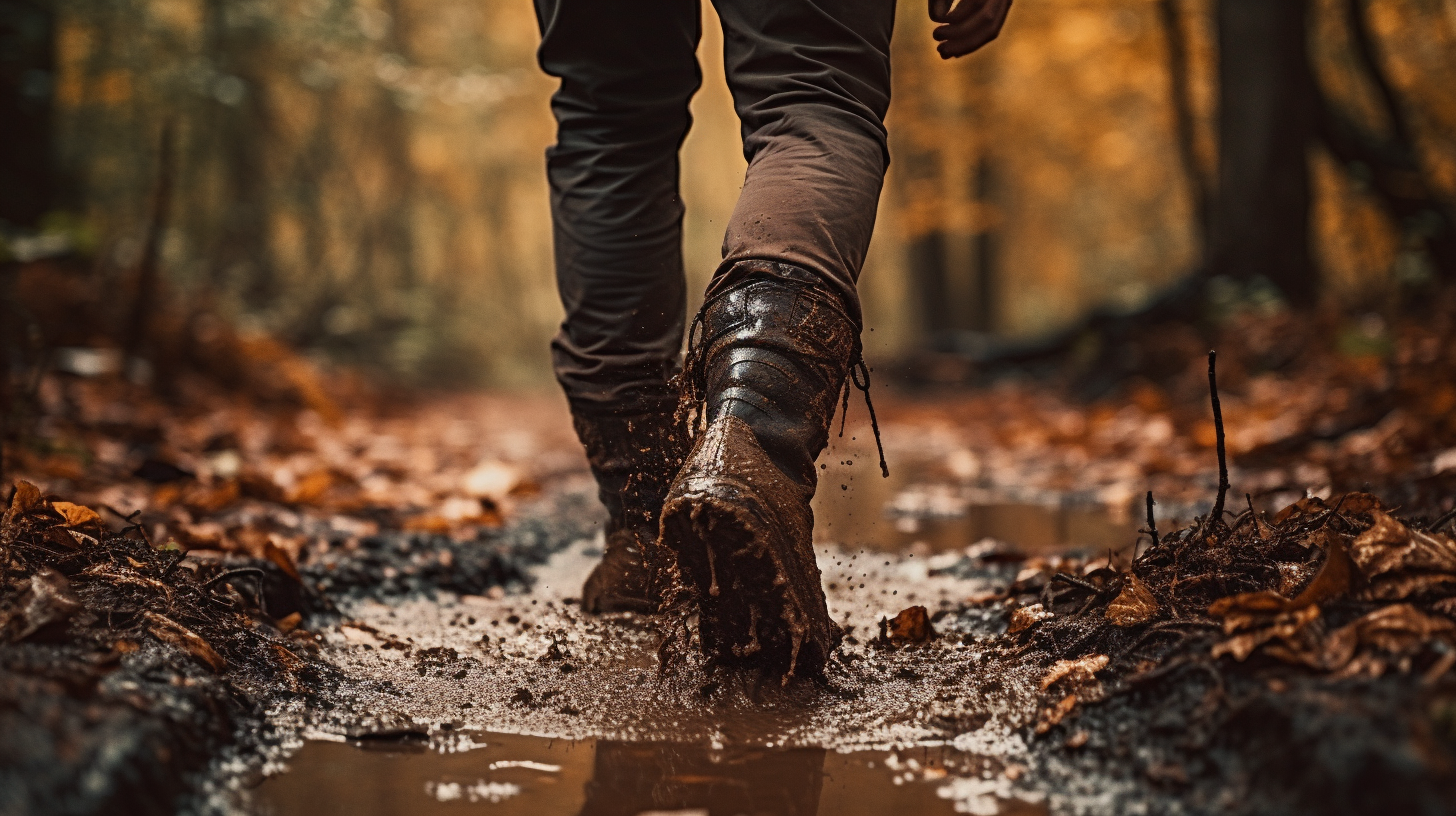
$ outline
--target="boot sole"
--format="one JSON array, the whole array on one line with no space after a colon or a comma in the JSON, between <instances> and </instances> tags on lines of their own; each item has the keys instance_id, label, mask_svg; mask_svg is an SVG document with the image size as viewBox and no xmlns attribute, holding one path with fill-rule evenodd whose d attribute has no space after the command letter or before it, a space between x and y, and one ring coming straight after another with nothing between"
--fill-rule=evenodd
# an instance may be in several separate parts
<instances>
[{"instance_id":1,"label":"boot sole","mask_svg":"<svg viewBox=\"0 0 1456 816\"><path fill-rule=\"evenodd\" d=\"M758 666L788 678L802 673L818 674L838 642L840 629L829 617L818 582L817 565L802 565L798 554L778 540L789 526L747 485L728 477L690 479L676 490L662 516L663 537L673 543L683 581L695 592L699 608L699 629L704 651L718 662ZM789 576L813 574L816 584L813 598L802 597L806 590Z\"/></svg>"}]
</instances>

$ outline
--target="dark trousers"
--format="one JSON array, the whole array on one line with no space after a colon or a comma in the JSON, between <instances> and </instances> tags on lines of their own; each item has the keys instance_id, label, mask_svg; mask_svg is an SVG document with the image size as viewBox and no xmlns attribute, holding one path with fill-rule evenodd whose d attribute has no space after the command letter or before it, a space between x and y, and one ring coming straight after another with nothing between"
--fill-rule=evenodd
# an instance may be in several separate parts
<instances>
[{"instance_id":1,"label":"dark trousers","mask_svg":"<svg viewBox=\"0 0 1456 816\"><path fill-rule=\"evenodd\" d=\"M557 143L547 150L557 281L566 316L552 347L555 374L577 412L634 413L666 407L677 400L666 384L678 364L685 322L686 296L681 243L683 207L679 194L679 149L691 123L687 103L702 81L695 54L702 27L698 0L534 0L543 38L537 57L545 72L562 80L551 106L558 123ZM757 265L770 272L779 262L808 270L842 298L852 316L860 319L856 282L865 258L888 158L883 121L890 93L889 47L895 0L713 0L724 27L726 73L741 125L748 174L724 239L723 258L708 292L725 287Z\"/></svg>"}]
</instances>

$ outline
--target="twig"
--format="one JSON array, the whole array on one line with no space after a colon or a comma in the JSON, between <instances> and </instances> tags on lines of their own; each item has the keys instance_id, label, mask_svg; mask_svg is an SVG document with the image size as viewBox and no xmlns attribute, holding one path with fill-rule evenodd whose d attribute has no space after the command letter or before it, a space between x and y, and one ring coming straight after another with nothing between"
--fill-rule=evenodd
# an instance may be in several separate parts
<instances>
[{"instance_id":1,"label":"twig","mask_svg":"<svg viewBox=\"0 0 1456 816\"><path fill-rule=\"evenodd\" d=\"M265 575L262 569L254 567L243 567L225 571L209 579L203 583L203 588L210 588L217 583L243 574L254 574L260 582L264 579Z\"/></svg>"},{"instance_id":2,"label":"twig","mask_svg":"<svg viewBox=\"0 0 1456 816\"><path fill-rule=\"evenodd\" d=\"M1096 593L1100 594L1102 590L1095 585L1064 573L1057 573L1050 578L1048 582L1060 582Z\"/></svg>"},{"instance_id":3,"label":"twig","mask_svg":"<svg viewBox=\"0 0 1456 816\"><path fill-rule=\"evenodd\" d=\"M1456 506L1435 520L1429 528L1431 532L1439 532L1441 528L1454 519L1456 519Z\"/></svg>"},{"instance_id":4,"label":"twig","mask_svg":"<svg viewBox=\"0 0 1456 816\"><path fill-rule=\"evenodd\" d=\"M1216 378L1216 351L1210 350L1208 357L1208 377L1216 435L1216 447L1219 469L1219 481L1217 498L1209 519L1210 524L1216 521L1221 523L1229 484L1225 440L1225 432Z\"/></svg>"},{"instance_id":5,"label":"twig","mask_svg":"<svg viewBox=\"0 0 1456 816\"><path fill-rule=\"evenodd\" d=\"M1156 527L1154 511L1154 497L1152 491L1147 491L1146 496L1146 518L1148 526L1148 530L1151 540L1151 546L1155 547L1159 546L1159 535Z\"/></svg>"}]
</instances>

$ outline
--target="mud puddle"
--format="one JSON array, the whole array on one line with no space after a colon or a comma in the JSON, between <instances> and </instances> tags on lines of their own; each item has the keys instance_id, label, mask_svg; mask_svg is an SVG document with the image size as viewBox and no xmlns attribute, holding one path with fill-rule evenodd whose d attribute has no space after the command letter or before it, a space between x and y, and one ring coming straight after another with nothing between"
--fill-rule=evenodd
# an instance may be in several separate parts
<instances>
[{"instance_id":1,"label":"mud puddle","mask_svg":"<svg viewBox=\"0 0 1456 816\"><path fill-rule=\"evenodd\" d=\"M1045 814L1045 806L1037 797L997 799L994 783L978 785L978 797L966 798L964 779L992 773L992 764L943 746L905 750L842 753L816 748L734 748L680 743L569 740L495 733L464 734L469 748L449 752L384 750L325 741L310 742L291 760L292 772L266 780L255 793L259 813L275 816L393 816L406 813L428 816L481 812L510 816L563 816L649 813L700 816L747 813L765 816L866 816L904 812L932 816L965 812L970 804L1002 814Z\"/></svg>"},{"instance_id":2,"label":"mud puddle","mask_svg":"<svg viewBox=\"0 0 1456 816\"><path fill-rule=\"evenodd\" d=\"M589 616L578 609L580 586L600 554L600 537L576 539L533 570L531 591L464 595L447 591L344 601L341 623L319 633L325 658L351 680L321 707L310 704L274 712L279 729L297 734L267 780L236 780L237 811L259 814L536 813L825 814L1062 812L1084 810L1039 779L1025 735L1040 672L984 672L981 642L1006 628L999 611L967 610L966 599L1005 590L1021 568L1018 558L983 558L988 536L1025 555L1125 547L1135 538L1134 525L1092 507L1011 502L910 507L905 496L938 491L916 468L897 468L894 480L867 479L867 468L840 464L823 471L816 550L831 613L848 634L823 683L780 687L747 678L705 674L691 667L664 678L656 662L657 633L650 620L630 615ZM883 621L916 604L928 608L935 634L924 644L895 649L879 637Z\"/></svg>"},{"instance_id":3,"label":"mud puddle","mask_svg":"<svg viewBox=\"0 0 1456 816\"><path fill-rule=\"evenodd\" d=\"M880 475L872 445L842 439L821 457L820 485L814 500L815 539L848 548L890 552L938 553L958 550L987 538L1009 543L1027 554L1053 554L1075 549L1091 551L1119 550L1129 547L1137 535L1138 520L1132 517L1130 501L1107 502L1108 496L996 487L958 476L945 462L956 457L920 455L898 457L887 479Z\"/></svg>"}]
</instances>

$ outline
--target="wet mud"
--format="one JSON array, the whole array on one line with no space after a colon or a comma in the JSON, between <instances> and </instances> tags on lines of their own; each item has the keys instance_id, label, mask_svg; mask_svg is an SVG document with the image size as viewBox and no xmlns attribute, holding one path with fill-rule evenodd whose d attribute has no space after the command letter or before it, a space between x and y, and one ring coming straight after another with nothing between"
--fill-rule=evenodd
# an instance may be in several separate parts
<instances>
[{"instance_id":1,"label":"wet mud","mask_svg":"<svg viewBox=\"0 0 1456 816\"><path fill-rule=\"evenodd\" d=\"M867 502L835 510L822 499L816 510L824 524L815 551L832 616L847 633L820 682L780 684L695 666L663 676L655 659L660 633L652 620L629 614L594 616L580 612L581 583L601 553L601 517L585 481L558 484L507 527L468 539L405 533L339 538L298 564L311 605L305 624L320 679L292 687L275 671L224 681L177 647L146 641L91 690L51 677L49 687L15 686L17 734L56 746L26 755L35 779L4 787L34 794L17 812L441 813L483 809L524 813L758 812L771 813L1199 813L1450 812L1447 764L1456 731L1456 708L1445 688L1399 672L1364 678L1308 677L1259 663L1217 676L1191 665L1136 684L1091 669L1072 710L1048 725L1048 706L1065 698L1068 687L1046 683L1050 663L1087 656L1073 638L1057 636L1018 656L1013 650L1040 630L1058 632L1052 617L1014 632L1058 572L1093 585L1129 563L1134 522L1077 505L965 507L965 514L897 511L893 497L934 489L910 474L889 487L891 513L881 515ZM987 536L977 513L1041 520ZM1051 590L1051 613L1087 603L1064 585ZM80 770L88 769L114 798L89 797ZM857 472L848 468L824 475L827 488ZM1074 665L1060 682L1085 680ZM1108 557L1109 538L1124 543Z\"/></svg>"}]
</instances>

